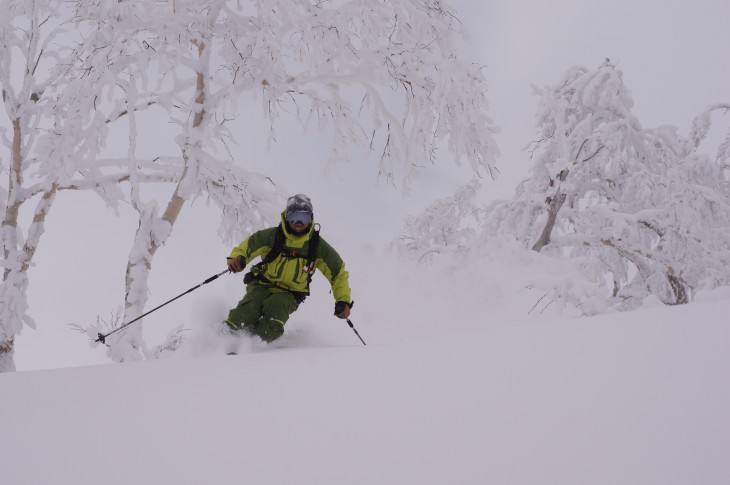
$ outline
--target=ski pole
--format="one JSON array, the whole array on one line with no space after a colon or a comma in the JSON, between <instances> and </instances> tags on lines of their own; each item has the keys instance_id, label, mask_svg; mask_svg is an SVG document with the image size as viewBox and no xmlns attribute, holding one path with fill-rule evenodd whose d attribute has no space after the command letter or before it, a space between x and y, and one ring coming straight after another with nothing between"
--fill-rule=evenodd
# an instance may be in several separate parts
<instances>
[{"instance_id":1,"label":"ski pole","mask_svg":"<svg viewBox=\"0 0 730 485\"><path fill-rule=\"evenodd\" d=\"M347 322L350 327L354 332L363 344L364 345L366 345L365 341L362 338L358 332L355 328L353 324L349 318L345 320L347 321Z\"/></svg>"},{"instance_id":2,"label":"ski pole","mask_svg":"<svg viewBox=\"0 0 730 485\"><path fill-rule=\"evenodd\" d=\"M119 331L144 317L170 303L187 294L204 285L213 281L230 270L226 269L220 273L212 276L196 286L189 289L183 293L173 298L151 310L123 325L106 334L98 333L98 338L94 341L104 344L107 337Z\"/></svg>"}]
</instances>

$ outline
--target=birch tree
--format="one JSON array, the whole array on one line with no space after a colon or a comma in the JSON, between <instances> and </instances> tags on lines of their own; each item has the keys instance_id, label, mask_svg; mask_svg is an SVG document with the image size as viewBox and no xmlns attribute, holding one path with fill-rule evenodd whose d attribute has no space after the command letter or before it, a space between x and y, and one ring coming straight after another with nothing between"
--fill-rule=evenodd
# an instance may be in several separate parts
<instances>
[{"instance_id":1,"label":"birch tree","mask_svg":"<svg viewBox=\"0 0 730 485\"><path fill-rule=\"evenodd\" d=\"M479 67L459 60L453 44L459 21L444 2L430 0L337 2L333 1L228 1L224 0L151 2L133 0L110 4L77 3L77 18L97 22L97 31L78 49L76 71L85 75L88 88L108 97L128 123L130 200L139 213L139 226L126 271L125 322L142 313L147 300L147 281L155 253L165 243L186 203L199 195L209 196L223 209L222 236L231 238L271 218L277 195L265 178L237 166L229 122L242 114L239 107L247 95L260 101L260 120L270 125L270 142L280 139L275 124L282 115L293 115L304 129L315 126L331 140L330 166L346 160L354 147L372 152L380 177L407 192L423 165L436 161L437 148L445 144L455 160L468 162L475 172L493 174L497 150L492 135L493 125L486 113L486 84ZM136 157L137 118L155 110L162 110L180 129L175 139L179 153L154 158L170 163L169 175L175 190L168 200L145 199L136 181L146 165ZM141 325L117 337L111 356L117 361L151 355L141 336Z\"/></svg>"},{"instance_id":2,"label":"birch tree","mask_svg":"<svg viewBox=\"0 0 730 485\"><path fill-rule=\"evenodd\" d=\"M580 67L569 69L558 85L537 90L540 96L537 140L531 144L532 174L518 185L511 200L493 202L481 209L475 201L477 193L472 184L461 188L453 197L437 201L417 217L408 218L394 249L422 260L443 253L463 252L467 261L478 261L484 247L503 248L514 256L514 244L540 255L523 258L532 262L532 286L546 292L543 301L564 300L589 315L612 309L634 309L651 296L668 305L688 303L696 292L730 284L730 133L723 139L714 158L702 151L714 117L729 112L730 104L720 103L708 107L693 120L688 136L682 136L674 126L645 129L632 113L633 101L620 72L607 60L595 71ZM562 262L564 271L555 271L555 261ZM477 231L468 230L477 222Z\"/></svg>"},{"instance_id":3,"label":"birch tree","mask_svg":"<svg viewBox=\"0 0 730 485\"><path fill-rule=\"evenodd\" d=\"M477 194L481 186L480 182L476 179L457 189L453 196L435 201L417 216L407 217L403 223L400 237L390 245L390 250L413 256L419 261L428 261L438 255L451 254L461 251L468 251L472 245L484 221L484 208L479 206L477 202Z\"/></svg>"},{"instance_id":4,"label":"birch tree","mask_svg":"<svg viewBox=\"0 0 730 485\"><path fill-rule=\"evenodd\" d=\"M36 327L29 313L27 294L30 270L44 231L44 227L58 193L67 190L92 189L104 195L106 182L115 183L119 180L97 178L93 169L84 163L97 145L81 126L72 137L60 136L66 125L70 125L80 109L73 99L59 104L57 94L65 82L65 72L57 67L68 62L71 43L77 41L77 36L66 28L70 15L60 2L3 1L0 21L0 79L4 118L0 120L0 137L2 141L0 155L3 177L0 186L0 201L3 279L0 288L0 372L15 370L13 358L16 338L25 326ZM84 141L76 143L76 137Z\"/></svg>"},{"instance_id":5,"label":"birch tree","mask_svg":"<svg viewBox=\"0 0 730 485\"><path fill-rule=\"evenodd\" d=\"M633 102L618 70L608 60L594 72L581 67L569 70L559 85L541 91L538 140L533 146L535 157L531 177L520 184L512 201L492 205L487 226L488 233L509 232L533 250L555 258L581 260L584 275L595 284L606 288L611 305L624 309L636 308L650 294L666 304L688 303L697 289L727 284L730 274L727 269L730 222L730 203L727 174L722 164L697 150L709 127L709 113L728 106L715 105L695 120L692 134L683 139L673 127L643 128L631 111Z\"/></svg>"},{"instance_id":6,"label":"birch tree","mask_svg":"<svg viewBox=\"0 0 730 485\"><path fill-rule=\"evenodd\" d=\"M0 213L2 217L2 254L3 280L0 286L0 372L15 370L13 358L15 337L21 332L24 324L34 327L35 323L28 313L26 294L28 286L28 272L43 232L44 224L59 190L70 187L63 179L60 166L53 166L44 155L48 155L39 144L39 129L44 123L43 113L50 104L46 92L58 77L46 72L47 64L62 55L53 43L62 32L56 19L59 13L54 7L43 2L23 2L5 1L2 6L3 15L0 19L0 84L5 118L0 124L0 132L3 148L1 159L3 178L0 188Z\"/></svg>"}]
</instances>

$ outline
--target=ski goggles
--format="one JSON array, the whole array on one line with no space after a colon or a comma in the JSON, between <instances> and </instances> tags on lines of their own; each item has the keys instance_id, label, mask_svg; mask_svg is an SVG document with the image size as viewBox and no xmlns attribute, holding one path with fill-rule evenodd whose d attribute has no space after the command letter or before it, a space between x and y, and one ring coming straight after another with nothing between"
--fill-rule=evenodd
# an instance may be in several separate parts
<instances>
[{"instance_id":1,"label":"ski goggles","mask_svg":"<svg viewBox=\"0 0 730 485\"><path fill-rule=\"evenodd\" d=\"M307 225L311 224L313 217L312 213L304 211L291 211L286 213L286 221L290 224L300 224Z\"/></svg>"}]
</instances>

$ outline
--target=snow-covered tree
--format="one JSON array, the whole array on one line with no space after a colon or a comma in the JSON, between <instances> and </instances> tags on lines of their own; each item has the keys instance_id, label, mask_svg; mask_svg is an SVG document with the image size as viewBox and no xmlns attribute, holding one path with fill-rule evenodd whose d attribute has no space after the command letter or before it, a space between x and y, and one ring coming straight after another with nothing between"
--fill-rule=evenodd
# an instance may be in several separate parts
<instances>
[{"instance_id":1,"label":"snow-covered tree","mask_svg":"<svg viewBox=\"0 0 730 485\"><path fill-rule=\"evenodd\" d=\"M18 0L2 2L0 21L0 82L4 115L0 122L0 161L4 175L0 184L0 201L3 279L0 288L0 371L14 370L13 354L15 338L26 324L34 328L35 324L29 314L26 293L29 282L28 270L32 267L34 257L44 231L45 224L58 193L67 190L91 189L103 196L124 176L111 177L103 176L88 163L99 146L99 133L91 132L81 123L79 114L87 100L79 93L71 99L62 99L59 95L68 81L64 67L72 54L72 46L80 37L67 25L71 15L61 2Z\"/></svg>"},{"instance_id":2,"label":"snow-covered tree","mask_svg":"<svg viewBox=\"0 0 730 485\"><path fill-rule=\"evenodd\" d=\"M460 189L455 196L436 202L418 217L407 219L401 239L394 244L399 251L421 259L448 251L449 246L477 260L485 247L506 248L514 256L514 241L537 255L526 256L536 270L529 285L545 292L544 301L562 300L588 314L634 308L650 296L666 304L688 303L696 291L730 284L730 134L721 144L715 159L699 150L712 125L712 114L730 111L730 104L713 104L693 121L689 135L683 138L675 127L643 128L632 112L633 102L620 73L608 60L594 71L579 67L569 69L559 85L538 91L541 97L538 113L538 140L532 144L532 175L519 184L512 200L491 202L483 211L479 231L464 231L477 211L476 191ZM562 261L564 270L556 273L554 261ZM541 274L542 268L550 268L549 274Z\"/></svg>"},{"instance_id":3,"label":"snow-covered tree","mask_svg":"<svg viewBox=\"0 0 730 485\"><path fill-rule=\"evenodd\" d=\"M511 233L531 249L555 258L581 260L584 274L593 283L607 288L607 296L617 308L635 308L650 294L667 304L687 303L696 289L730 283L728 240L730 228L730 201L727 176L721 164L696 150L707 133L709 114L705 113L695 121L693 133L685 140L671 127L644 129L631 112L633 102L618 70L607 60L598 70L570 69L558 86L543 90L538 114L539 132L533 150L535 157L531 177L520 184L513 200L494 204L489 211L486 233ZM567 288L562 296L569 297Z\"/></svg>"},{"instance_id":4,"label":"snow-covered tree","mask_svg":"<svg viewBox=\"0 0 730 485\"><path fill-rule=\"evenodd\" d=\"M229 122L242 114L240 108L244 94L261 100L261 120L270 124L271 141L278 139L275 128L278 117L292 113L305 129L315 125L332 138L330 165L346 160L352 148L374 151L380 176L407 191L424 163L434 161L438 146L444 142L456 160L466 159L475 171L493 172L497 150L492 137L492 124L486 113L486 84L478 66L465 63L457 58L452 40L460 24L445 2L436 0L300 1L181 0L158 2L128 0L123 2L75 2L77 18L98 25L76 51L77 63L71 68L105 116L89 115L98 124L109 121L111 112L123 113L129 136L128 156L115 167L128 169L132 203L139 213L139 225L127 267L125 322L142 313L147 299L147 280L155 253L164 244L187 200L206 194L222 207L224 236L236 236L262 223L280 205L269 181L236 165ZM140 116L161 111L179 127L175 139L178 153L142 160L137 156ZM138 181L150 170L166 169L174 190L167 200L145 194ZM139 325L118 338L112 356L116 359L138 358L140 351L148 356Z\"/></svg>"},{"instance_id":5,"label":"snow-covered tree","mask_svg":"<svg viewBox=\"0 0 730 485\"><path fill-rule=\"evenodd\" d=\"M458 251L463 251L471 245L479 227L483 224L484 209L479 207L475 199L481 184L476 179L459 188L453 196L436 200L419 215L407 217L403 224L401 235L398 240L391 244L391 250L410 255L421 261L429 259L436 255Z\"/></svg>"},{"instance_id":6,"label":"snow-covered tree","mask_svg":"<svg viewBox=\"0 0 730 485\"><path fill-rule=\"evenodd\" d=\"M58 191L76 187L67 176L68 166L63 165L63 155L42 141L42 129L48 129L51 116L52 102L48 94L59 78L59 73L51 69L53 63L63 57L64 52L57 40L65 33L61 27L64 16L55 6L46 2L3 1L0 19L0 85L5 118L0 121L2 180L0 184L0 203L3 279L0 288L0 372L14 370L13 356L15 338L26 324L34 328L35 323L28 313L26 297L29 269L44 230L44 224Z\"/></svg>"}]
</instances>

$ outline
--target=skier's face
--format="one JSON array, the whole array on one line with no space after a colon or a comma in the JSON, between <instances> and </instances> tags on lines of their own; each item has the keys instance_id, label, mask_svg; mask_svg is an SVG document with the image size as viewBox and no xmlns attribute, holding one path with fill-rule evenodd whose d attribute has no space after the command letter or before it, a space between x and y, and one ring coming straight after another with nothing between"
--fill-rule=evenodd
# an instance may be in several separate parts
<instances>
[{"instance_id":1,"label":"skier's face","mask_svg":"<svg viewBox=\"0 0 730 485\"><path fill-rule=\"evenodd\" d=\"M301 234L307 230L312 221L313 217L312 212L300 211L289 211L286 215L286 220L288 225L291 232L295 234Z\"/></svg>"},{"instance_id":2,"label":"skier's face","mask_svg":"<svg viewBox=\"0 0 730 485\"><path fill-rule=\"evenodd\" d=\"M292 233L297 235L301 234L305 232L309 226L308 224L296 223L293 224L289 223L289 228Z\"/></svg>"}]
</instances>

